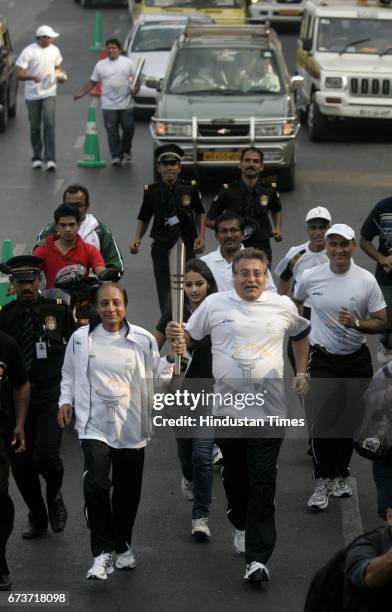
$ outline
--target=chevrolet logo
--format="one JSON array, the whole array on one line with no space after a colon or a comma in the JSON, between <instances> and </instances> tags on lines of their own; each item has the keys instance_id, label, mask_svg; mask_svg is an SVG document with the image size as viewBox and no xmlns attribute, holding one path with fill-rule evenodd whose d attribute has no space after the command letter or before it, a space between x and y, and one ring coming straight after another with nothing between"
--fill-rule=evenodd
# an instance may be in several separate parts
<instances>
[{"instance_id":1,"label":"chevrolet logo","mask_svg":"<svg viewBox=\"0 0 392 612\"><path fill-rule=\"evenodd\" d=\"M227 128L221 128L216 132L221 135L226 135L231 133L231 130Z\"/></svg>"}]
</instances>

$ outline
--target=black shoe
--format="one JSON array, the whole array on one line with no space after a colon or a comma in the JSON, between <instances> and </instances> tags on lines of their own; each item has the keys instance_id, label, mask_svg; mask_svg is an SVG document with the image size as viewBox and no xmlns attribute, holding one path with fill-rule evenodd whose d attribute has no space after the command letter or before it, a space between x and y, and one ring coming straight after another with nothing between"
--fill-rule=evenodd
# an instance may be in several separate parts
<instances>
[{"instance_id":1,"label":"black shoe","mask_svg":"<svg viewBox=\"0 0 392 612\"><path fill-rule=\"evenodd\" d=\"M50 524L52 529L54 533L59 533L63 531L65 527L68 515L66 507L64 503L63 498L60 491L56 497L57 498L52 499L48 498L47 500L49 519Z\"/></svg>"},{"instance_id":2,"label":"black shoe","mask_svg":"<svg viewBox=\"0 0 392 612\"><path fill-rule=\"evenodd\" d=\"M47 523L41 523L35 522L32 518L31 514L29 512L28 519L28 523L25 529L22 533L22 539L37 539L43 537L47 534Z\"/></svg>"},{"instance_id":3,"label":"black shoe","mask_svg":"<svg viewBox=\"0 0 392 612\"><path fill-rule=\"evenodd\" d=\"M0 575L0 591L7 591L11 590L11 582L9 576L10 575Z\"/></svg>"}]
</instances>

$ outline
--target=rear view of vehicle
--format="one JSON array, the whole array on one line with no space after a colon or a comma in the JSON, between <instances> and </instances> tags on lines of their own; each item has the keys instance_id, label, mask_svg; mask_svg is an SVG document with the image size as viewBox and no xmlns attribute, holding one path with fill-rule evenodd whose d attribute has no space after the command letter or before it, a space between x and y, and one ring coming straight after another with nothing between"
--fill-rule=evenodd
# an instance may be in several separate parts
<instances>
[{"instance_id":1,"label":"rear view of vehicle","mask_svg":"<svg viewBox=\"0 0 392 612\"><path fill-rule=\"evenodd\" d=\"M305 0L249 0L248 15L250 20L269 20L274 22L293 23L300 23L305 3Z\"/></svg>"},{"instance_id":2,"label":"rear view of vehicle","mask_svg":"<svg viewBox=\"0 0 392 612\"><path fill-rule=\"evenodd\" d=\"M13 118L16 114L17 94L18 82L16 78L16 70L15 65L16 57L13 51L9 32L7 24L4 18L0 16L0 132L5 132L7 128L9 118Z\"/></svg>"},{"instance_id":3,"label":"rear view of vehicle","mask_svg":"<svg viewBox=\"0 0 392 612\"><path fill-rule=\"evenodd\" d=\"M133 21L141 14L155 14L156 16L167 15L171 13L180 13L187 14L191 13L203 15L207 15L217 23L226 24L240 24L246 22L248 0L149 0L129 0L129 8Z\"/></svg>"},{"instance_id":4,"label":"rear view of vehicle","mask_svg":"<svg viewBox=\"0 0 392 612\"><path fill-rule=\"evenodd\" d=\"M281 46L274 32L265 26L197 26L189 25L184 35L174 44L170 65L163 83L158 79L146 79L149 84L161 90L156 112L150 125L155 148L170 141L178 143L184 150L183 166L197 173L206 168L234 168L238 166L241 150L250 145L258 146L263 150L266 172L277 174L281 189L293 189L295 178L295 138L299 127L294 104L293 90L303 82L300 77L289 77L282 53Z\"/></svg>"}]
</instances>

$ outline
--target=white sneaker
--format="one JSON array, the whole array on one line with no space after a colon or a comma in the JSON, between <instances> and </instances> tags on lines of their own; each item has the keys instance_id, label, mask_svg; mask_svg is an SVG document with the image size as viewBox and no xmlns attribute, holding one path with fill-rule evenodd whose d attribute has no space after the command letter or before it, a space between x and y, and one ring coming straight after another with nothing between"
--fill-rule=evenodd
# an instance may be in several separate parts
<instances>
[{"instance_id":1,"label":"white sneaker","mask_svg":"<svg viewBox=\"0 0 392 612\"><path fill-rule=\"evenodd\" d=\"M333 483L331 479L327 478L318 478L316 486L314 492L309 499L307 504L310 509L320 510L324 510L328 507L329 497L331 495L333 488Z\"/></svg>"},{"instance_id":2,"label":"white sneaker","mask_svg":"<svg viewBox=\"0 0 392 612\"><path fill-rule=\"evenodd\" d=\"M122 165L130 164L132 160L132 156L130 152L129 154L124 154L122 160Z\"/></svg>"},{"instance_id":3,"label":"white sneaker","mask_svg":"<svg viewBox=\"0 0 392 612\"><path fill-rule=\"evenodd\" d=\"M347 479L343 477L338 477L334 479L333 484L333 490L332 492L333 496L340 498L341 497L351 497L353 493L351 488L347 481Z\"/></svg>"},{"instance_id":4,"label":"white sneaker","mask_svg":"<svg viewBox=\"0 0 392 612\"><path fill-rule=\"evenodd\" d=\"M115 565L117 569L132 569L136 567L136 561L131 546L128 546L128 550L122 553L117 554Z\"/></svg>"},{"instance_id":5,"label":"white sneaker","mask_svg":"<svg viewBox=\"0 0 392 612\"><path fill-rule=\"evenodd\" d=\"M56 170L56 163L53 161L48 161L46 165L46 171L48 171L52 172Z\"/></svg>"},{"instance_id":6,"label":"white sneaker","mask_svg":"<svg viewBox=\"0 0 392 612\"><path fill-rule=\"evenodd\" d=\"M384 345L380 342L378 347L377 354L377 361L378 361L380 365L385 365L391 361L392 359L392 350L390 349L386 349Z\"/></svg>"},{"instance_id":7,"label":"white sneaker","mask_svg":"<svg viewBox=\"0 0 392 612\"><path fill-rule=\"evenodd\" d=\"M246 571L243 579L252 582L267 582L270 580L270 576L268 568L263 564L259 562L254 561L247 564L246 567Z\"/></svg>"},{"instance_id":8,"label":"white sneaker","mask_svg":"<svg viewBox=\"0 0 392 612\"><path fill-rule=\"evenodd\" d=\"M203 517L192 520L192 536L199 540L203 541L207 541L211 537L211 533L208 524L208 517Z\"/></svg>"},{"instance_id":9,"label":"white sneaker","mask_svg":"<svg viewBox=\"0 0 392 612\"><path fill-rule=\"evenodd\" d=\"M245 548L245 530L241 530L233 528L233 546L236 553L240 554L244 554L246 549Z\"/></svg>"},{"instance_id":10,"label":"white sneaker","mask_svg":"<svg viewBox=\"0 0 392 612\"><path fill-rule=\"evenodd\" d=\"M116 167L121 165L121 159L119 157L116 157L112 158L112 166L116 166Z\"/></svg>"},{"instance_id":11,"label":"white sneaker","mask_svg":"<svg viewBox=\"0 0 392 612\"><path fill-rule=\"evenodd\" d=\"M103 553L95 558L92 567L88 571L86 577L87 579L106 580L108 575L113 573L114 569L113 564L112 553Z\"/></svg>"},{"instance_id":12,"label":"white sneaker","mask_svg":"<svg viewBox=\"0 0 392 612\"><path fill-rule=\"evenodd\" d=\"M41 169L43 165L41 160L35 160L33 161L32 162L32 168L35 169Z\"/></svg>"},{"instance_id":13,"label":"white sneaker","mask_svg":"<svg viewBox=\"0 0 392 612\"><path fill-rule=\"evenodd\" d=\"M183 477L181 481L181 490L184 498L188 501L193 501L194 498L193 493L193 482L188 480L184 477Z\"/></svg>"}]
</instances>

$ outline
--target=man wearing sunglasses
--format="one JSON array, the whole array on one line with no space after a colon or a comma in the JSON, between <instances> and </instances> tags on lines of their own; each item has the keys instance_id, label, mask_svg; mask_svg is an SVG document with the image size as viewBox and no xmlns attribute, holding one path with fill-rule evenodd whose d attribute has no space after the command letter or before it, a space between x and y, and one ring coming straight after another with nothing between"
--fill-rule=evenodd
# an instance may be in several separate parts
<instances>
[{"instance_id":1,"label":"man wearing sunglasses","mask_svg":"<svg viewBox=\"0 0 392 612\"><path fill-rule=\"evenodd\" d=\"M145 185L143 201L138 216L134 238L129 247L130 254L138 254L142 239L152 218L153 222L150 235L153 240L151 251L155 278L161 312L165 309L170 294L169 251L180 238L184 241L186 252L186 260L190 259L203 252L204 246L205 214L200 195L195 181L188 182L178 179L181 168L181 160L184 154L183 150L176 144L165 144L156 149L155 154L160 181L149 185Z\"/></svg>"}]
</instances>

